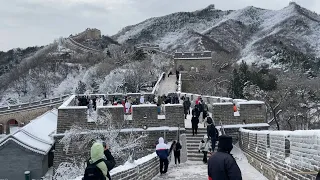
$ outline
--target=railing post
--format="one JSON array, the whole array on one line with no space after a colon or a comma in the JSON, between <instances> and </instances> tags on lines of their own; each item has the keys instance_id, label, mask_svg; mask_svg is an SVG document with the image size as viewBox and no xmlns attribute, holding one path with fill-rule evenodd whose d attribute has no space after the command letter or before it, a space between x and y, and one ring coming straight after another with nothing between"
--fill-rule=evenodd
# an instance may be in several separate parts
<instances>
[{"instance_id":1,"label":"railing post","mask_svg":"<svg viewBox=\"0 0 320 180\"><path fill-rule=\"evenodd\" d=\"M25 178L25 180L31 180L30 171L26 171L24 172Z\"/></svg>"}]
</instances>

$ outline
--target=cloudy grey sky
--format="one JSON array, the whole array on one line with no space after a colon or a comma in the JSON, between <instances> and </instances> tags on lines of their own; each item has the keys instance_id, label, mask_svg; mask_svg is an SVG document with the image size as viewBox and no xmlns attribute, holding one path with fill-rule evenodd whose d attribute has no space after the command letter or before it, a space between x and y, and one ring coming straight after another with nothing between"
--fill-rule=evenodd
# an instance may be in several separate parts
<instances>
[{"instance_id":1,"label":"cloudy grey sky","mask_svg":"<svg viewBox=\"0 0 320 180\"><path fill-rule=\"evenodd\" d=\"M204 8L210 4L215 4L216 8L224 10L231 9L239 9L250 5L268 9L281 9L289 4L289 0L0 0L0 51L5 51L12 48L20 47L24 48L29 46L40 45L45 45L62 36L68 36L82 31L89 27L94 27L100 29L104 35L112 35L118 32L122 28L128 25L132 25L151 17L160 16L179 11L192 11ZM295 0L299 4L320 14L320 0Z\"/></svg>"}]
</instances>

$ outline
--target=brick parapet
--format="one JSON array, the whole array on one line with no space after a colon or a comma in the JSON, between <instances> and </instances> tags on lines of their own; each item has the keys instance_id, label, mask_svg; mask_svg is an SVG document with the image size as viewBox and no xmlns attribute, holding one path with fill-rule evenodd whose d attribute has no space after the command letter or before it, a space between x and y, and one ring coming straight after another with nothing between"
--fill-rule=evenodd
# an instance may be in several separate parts
<instances>
[{"instance_id":1,"label":"brick parapet","mask_svg":"<svg viewBox=\"0 0 320 180\"><path fill-rule=\"evenodd\" d=\"M240 130L240 139L239 144L242 150L246 155L250 164L254 166L259 171L269 179L288 179L292 180L309 179L315 179L316 174L320 169L320 156L319 152L320 136L320 130L292 131L260 131ZM257 142L255 139L257 136ZM258 146L258 149L254 148ZM302 173L296 173L298 172L304 172Z\"/></svg>"}]
</instances>

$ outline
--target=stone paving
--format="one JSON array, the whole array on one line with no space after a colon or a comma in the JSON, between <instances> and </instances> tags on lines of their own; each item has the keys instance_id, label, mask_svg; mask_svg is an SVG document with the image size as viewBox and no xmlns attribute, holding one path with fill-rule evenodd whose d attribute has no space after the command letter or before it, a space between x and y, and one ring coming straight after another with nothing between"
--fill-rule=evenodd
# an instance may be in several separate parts
<instances>
[{"instance_id":1,"label":"stone paving","mask_svg":"<svg viewBox=\"0 0 320 180\"><path fill-rule=\"evenodd\" d=\"M162 96L163 94L167 95L168 93L172 93L176 92L177 85L176 84L176 75L170 75L170 77L166 77L168 76L166 74L165 80L160 83L160 85L157 95L158 95Z\"/></svg>"},{"instance_id":2,"label":"stone paving","mask_svg":"<svg viewBox=\"0 0 320 180\"><path fill-rule=\"evenodd\" d=\"M175 166L173 162L169 165L169 169L167 174L165 175L155 177L153 180L206 180L208 179L207 172L207 166L200 162L192 162L188 161L188 162L182 164L178 166ZM236 145L231 153L235 155L234 156L241 170L242 174L242 179L245 180L267 180L267 178L266 178L253 167L249 164L246 158L241 151Z\"/></svg>"}]
</instances>

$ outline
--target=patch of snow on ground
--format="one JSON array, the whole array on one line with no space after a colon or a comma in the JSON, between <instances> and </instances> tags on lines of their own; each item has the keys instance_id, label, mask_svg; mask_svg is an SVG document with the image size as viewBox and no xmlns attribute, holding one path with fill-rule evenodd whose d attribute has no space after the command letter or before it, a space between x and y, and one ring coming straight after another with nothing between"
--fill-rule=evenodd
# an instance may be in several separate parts
<instances>
[{"instance_id":1,"label":"patch of snow on ground","mask_svg":"<svg viewBox=\"0 0 320 180\"><path fill-rule=\"evenodd\" d=\"M148 19L150 20L147 20L137 25L130 30L131 31L126 31L125 34L122 35L118 37L117 41L120 43L122 43L128 39L129 39L138 34L144 29L153 24L153 19Z\"/></svg>"},{"instance_id":2,"label":"patch of snow on ground","mask_svg":"<svg viewBox=\"0 0 320 180\"><path fill-rule=\"evenodd\" d=\"M156 177L152 179L154 180L208 180L207 166L201 162L192 162L186 161L188 162L176 166L171 162L168 169L168 173L165 175L159 175ZM231 154L233 154L241 171L242 175L242 179L247 180L268 180L262 174L249 164L247 159L242 152L237 146L234 146L233 150L232 150Z\"/></svg>"},{"instance_id":3,"label":"patch of snow on ground","mask_svg":"<svg viewBox=\"0 0 320 180\"><path fill-rule=\"evenodd\" d=\"M246 157L241 150L238 145L239 144L236 144L231 152L236 160L238 165L240 168L242 175L242 179L247 180L258 180L256 179L263 180L267 180L267 178L265 177L257 170L252 166L249 163Z\"/></svg>"},{"instance_id":4,"label":"patch of snow on ground","mask_svg":"<svg viewBox=\"0 0 320 180\"><path fill-rule=\"evenodd\" d=\"M161 96L165 94L166 96L169 92L170 93L176 92L177 85L176 84L176 76L174 75L172 75L169 77L168 78L166 74L165 80L160 83L160 86L158 91L158 95Z\"/></svg>"}]
</instances>

